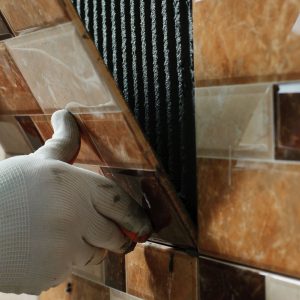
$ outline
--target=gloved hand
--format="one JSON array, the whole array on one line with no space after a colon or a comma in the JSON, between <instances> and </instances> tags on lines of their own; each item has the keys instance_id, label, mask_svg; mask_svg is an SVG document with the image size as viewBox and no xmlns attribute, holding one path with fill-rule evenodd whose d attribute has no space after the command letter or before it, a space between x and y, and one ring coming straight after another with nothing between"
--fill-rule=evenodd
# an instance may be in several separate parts
<instances>
[{"instance_id":1,"label":"gloved hand","mask_svg":"<svg viewBox=\"0 0 300 300\"><path fill-rule=\"evenodd\" d=\"M52 121L55 135L33 154L15 157L0 162L0 292L38 294L42 291L61 283L69 273L73 265L98 264L101 258L99 248L103 248L120 253L125 253L131 249L133 245L132 241L121 232L118 226L135 233L139 237L147 235L151 232L151 224L144 211L134 200L112 181L95 173L75 167L66 163L72 160L77 155L80 144L80 134L74 117L64 109L53 114Z\"/></svg>"}]
</instances>

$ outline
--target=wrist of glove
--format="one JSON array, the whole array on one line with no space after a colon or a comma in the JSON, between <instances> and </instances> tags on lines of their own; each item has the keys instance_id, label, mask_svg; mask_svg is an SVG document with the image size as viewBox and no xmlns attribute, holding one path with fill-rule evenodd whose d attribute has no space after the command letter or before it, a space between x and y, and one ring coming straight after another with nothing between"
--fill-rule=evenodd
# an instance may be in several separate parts
<instances>
[{"instance_id":1,"label":"wrist of glove","mask_svg":"<svg viewBox=\"0 0 300 300\"><path fill-rule=\"evenodd\" d=\"M60 283L70 272L73 265L99 264L103 255L102 248L119 253L125 253L133 249L135 244L124 232L130 233L139 241L152 232L151 224L143 209L125 192L112 181L95 173L75 167L66 163L72 160L78 151L80 136L76 122L72 115L65 110L55 112L52 118L52 122L55 132L52 139L36 152L30 155L11 158L0 162L0 291L4 292L36 294Z\"/></svg>"}]
</instances>

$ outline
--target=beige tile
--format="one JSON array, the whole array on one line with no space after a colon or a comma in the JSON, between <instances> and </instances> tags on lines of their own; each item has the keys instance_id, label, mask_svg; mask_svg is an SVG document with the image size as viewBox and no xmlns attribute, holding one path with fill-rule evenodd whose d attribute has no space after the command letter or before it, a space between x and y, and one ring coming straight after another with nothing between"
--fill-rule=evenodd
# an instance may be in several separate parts
<instances>
[{"instance_id":1,"label":"beige tile","mask_svg":"<svg viewBox=\"0 0 300 300\"><path fill-rule=\"evenodd\" d=\"M85 112L98 110L103 111L114 111L118 109L107 87L101 79L101 74L98 74L90 58L80 37L71 22L65 24L45 29L11 39L6 40L6 44L18 67L26 80L36 99L45 113L50 113L58 109L67 107L71 112Z\"/></svg>"},{"instance_id":2,"label":"beige tile","mask_svg":"<svg viewBox=\"0 0 300 300\"><path fill-rule=\"evenodd\" d=\"M0 0L0 8L7 18L9 22L15 31L19 31L31 28L47 26L51 24L55 24L67 21L67 16L64 10L61 5L59 0L53 0L49 1L41 0Z\"/></svg>"},{"instance_id":3,"label":"beige tile","mask_svg":"<svg viewBox=\"0 0 300 300\"><path fill-rule=\"evenodd\" d=\"M267 276L265 280L266 282L266 300L281 300L285 299L292 300L300 300L300 283L295 281L296 280L290 280L287 278L283 278L283 280L277 279L270 276Z\"/></svg>"},{"instance_id":4,"label":"beige tile","mask_svg":"<svg viewBox=\"0 0 300 300\"><path fill-rule=\"evenodd\" d=\"M138 298L125 293L119 291L114 289L110 289L110 300L141 300L141 298Z\"/></svg>"},{"instance_id":5,"label":"beige tile","mask_svg":"<svg viewBox=\"0 0 300 300\"><path fill-rule=\"evenodd\" d=\"M203 88L196 88L196 95L195 103L196 111L196 135L197 153L198 157L247 158L256 158L269 159L274 158L273 142L273 122L272 99L272 85L241 85L239 86L230 86Z\"/></svg>"},{"instance_id":6,"label":"beige tile","mask_svg":"<svg viewBox=\"0 0 300 300\"><path fill-rule=\"evenodd\" d=\"M197 288L198 264L197 259L176 251L171 248L161 246L159 247L152 244L147 244L144 246L138 245L135 250L126 256L126 278L127 292L143 299L168 300L180 300L184 299L195 300L197 299Z\"/></svg>"},{"instance_id":7,"label":"beige tile","mask_svg":"<svg viewBox=\"0 0 300 300\"><path fill-rule=\"evenodd\" d=\"M298 26L299 20L300 1L272 0L245 0L241 1L231 0L205 0L201 1L193 0L194 49L196 86L216 84L233 83L245 79L249 82L263 81L269 78L292 78L299 79L300 73L300 62L299 58L300 44L300 38Z\"/></svg>"}]
</instances>

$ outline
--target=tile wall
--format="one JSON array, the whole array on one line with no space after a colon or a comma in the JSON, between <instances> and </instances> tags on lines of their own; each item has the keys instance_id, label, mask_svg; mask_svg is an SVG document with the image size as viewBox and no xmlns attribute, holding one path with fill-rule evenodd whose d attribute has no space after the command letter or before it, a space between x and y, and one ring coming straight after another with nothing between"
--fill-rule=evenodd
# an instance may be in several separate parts
<instances>
[{"instance_id":1,"label":"tile wall","mask_svg":"<svg viewBox=\"0 0 300 300\"><path fill-rule=\"evenodd\" d=\"M206 257L218 258L221 264L229 261L235 264L252 267L258 275L261 269L270 273L264 278L251 278L246 274L247 282L237 278L241 274L229 272L225 274L210 262L208 266L200 260L200 291L201 299L270 299L299 299L300 257L299 247L300 231L299 176L300 102L300 29L299 25L300 1L277 1L194 0L193 5L195 64L195 98L198 184L198 250ZM289 280L292 276L295 280L290 287ZM281 281L276 279L277 274L282 274ZM204 280L207 275L212 279ZM228 281L232 276L237 279Z\"/></svg>"}]
</instances>

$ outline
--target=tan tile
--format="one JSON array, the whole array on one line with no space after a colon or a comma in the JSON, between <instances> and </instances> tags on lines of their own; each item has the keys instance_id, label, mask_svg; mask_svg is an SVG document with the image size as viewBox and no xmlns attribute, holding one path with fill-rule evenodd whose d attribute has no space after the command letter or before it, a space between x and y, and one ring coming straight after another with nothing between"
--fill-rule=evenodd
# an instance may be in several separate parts
<instances>
[{"instance_id":1,"label":"tan tile","mask_svg":"<svg viewBox=\"0 0 300 300\"><path fill-rule=\"evenodd\" d=\"M198 192L199 198L198 202L199 242L199 248L203 251L231 260L296 276L300 276L300 258L299 254L300 232L300 216L299 193L300 165L221 160L198 159Z\"/></svg>"},{"instance_id":2,"label":"tan tile","mask_svg":"<svg viewBox=\"0 0 300 300\"><path fill-rule=\"evenodd\" d=\"M0 4L0 8L7 18L9 22L15 31L19 31L24 30L30 28L47 26L48 25L60 23L67 21L67 16L60 3L58 0L53 0L49 1L39 0L31 1L33 0L1 0Z\"/></svg>"},{"instance_id":3,"label":"tan tile","mask_svg":"<svg viewBox=\"0 0 300 300\"><path fill-rule=\"evenodd\" d=\"M79 163L96 165L96 164L100 163L100 160L97 154L96 150L90 141L89 138L86 133L82 132L81 139L81 145L79 153L75 161L75 162ZM49 115L37 115L31 117L40 134L44 141L52 137L53 131L51 124L51 116Z\"/></svg>"},{"instance_id":4,"label":"tan tile","mask_svg":"<svg viewBox=\"0 0 300 300\"><path fill-rule=\"evenodd\" d=\"M167 247L155 247L148 244L144 246L137 246L135 250L126 256L126 279L127 291L128 293L144 299L167 300L197 299L197 258L193 258Z\"/></svg>"},{"instance_id":5,"label":"tan tile","mask_svg":"<svg viewBox=\"0 0 300 300\"><path fill-rule=\"evenodd\" d=\"M106 300L110 300L110 293L109 288L104 286L85 279L81 278L77 276L72 276L72 290L71 294L72 300L81 300L85 299L92 300L99 300L97 299Z\"/></svg>"},{"instance_id":6,"label":"tan tile","mask_svg":"<svg viewBox=\"0 0 300 300\"><path fill-rule=\"evenodd\" d=\"M101 157L104 166L123 168L148 169L153 169L153 167L147 158L152 154L151 152L147 153L142 152L139 142L129 127L122 113L94 113L92 116L91 114L85 115L79 115L97 149Z\"/></svg>"},{"instance_id":7,"label":"tan tile","mask_svg":"<svg viewBox=\"0 0 300 300\"><path fill-rule=\"evenodd\" d=\"M272 85L260 84L250 84L246 85L236 85L219 87L199 88L196 89L195 109L196 111L196 133L197 155L200 157L245 158L257 158L270 159L274 158L273 123L273 90Z\"/></svg>"},{"instance_id":8,"label":"tan tile","mask_svg":"<svg viewBox=\"0 0 300 300\"><path fill-rule=\"evenodd\" d=\"M196 86L208 85L211 81L217 84L221 84L225 82L236 82L240 78L250 78L250 81L261 81L267 76L282 76L287 78L296 75L299 79L300 69L300 59L299 61L300 41L299 29L295 25L299 17L300 1L270 0L263 1L257 0L236 1L232 0L193 0L193 7L195 72Z\"/></svg>"},{"instance_id":9,"label":"tan tile","mask_svg":"<svg viewBox=\"0 0 300 300\"><path fill-rule=\"evenodd\" d=\"M2 116L0 119L0 137L1 159L12 156L30 154L33 150L31 145L29 141L23 131L14 117L6 116Z\"/></svg>"},{"instance_id":10,"label":"tan tile","mask_svg":"<svg viewBox=\"0 0 300 300\"><path fill-rule=\"evenodd\" d=\"M39 107L25 81L3 43L0 43L0 114L22 114L37 113L42 111Z\"/></svg>"},{"instance_id":11,"label":"tan tile","mask_svg":"<svg viewBox=\"0 0 300 300\"><path fill-rule=\"evenodd\" d=\"M18 67L22 73L32 91L33 94L45 113L51 113L60 108L68 108L71 112L104 111L114 111L118 109L107 87L101 78L101 74L98 73L82 41L83 37L80 37L72 23L65 24L45 29L11 39L6 40L5 42Z\"/></svg>"}]
</instances>

